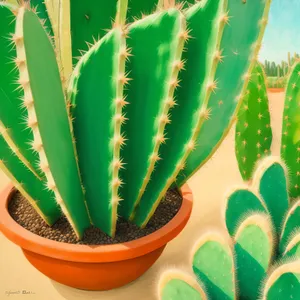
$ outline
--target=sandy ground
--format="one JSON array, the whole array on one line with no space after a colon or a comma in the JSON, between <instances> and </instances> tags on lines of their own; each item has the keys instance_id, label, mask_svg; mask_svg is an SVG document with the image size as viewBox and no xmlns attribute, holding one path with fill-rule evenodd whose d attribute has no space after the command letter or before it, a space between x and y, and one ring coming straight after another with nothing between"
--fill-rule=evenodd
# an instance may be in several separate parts
<instances>
[{"instance_id":1,"label":"sandy ground","mask_svg":"<svg viewBox=\"0 0 300 300\"><path fill-rule=\"evenodd\" d=\"M20 295L12 295L8 298L15 299L46 300L56 300L65 299L69 300L78 299L129 300L134 299L152 300L156 299L156 287L157 279L162 271L170 267L178 267L189 270L190 251L196 239L206 230L224 230L222 212L224 196L232 187L242 183L234 153L234 127L212 159L188 182L194 193L194 207L192 217L184 231L173 241L169 243L163 255L147 273L135 282L116 290L105 292L87 292L69 288L50 280L31 266L24 257L19 247L8 241L1 233L0 238L0 299L8 299L7 291L20 291ZM281 128L281 118L283 106L283 93L270 94L270 106L272 118L273 136L273 155L279 155ZM0 190L9 182L4 175L0 174ZM33 294L22 295L23 290Z\"/></svg>"}]
</instances>

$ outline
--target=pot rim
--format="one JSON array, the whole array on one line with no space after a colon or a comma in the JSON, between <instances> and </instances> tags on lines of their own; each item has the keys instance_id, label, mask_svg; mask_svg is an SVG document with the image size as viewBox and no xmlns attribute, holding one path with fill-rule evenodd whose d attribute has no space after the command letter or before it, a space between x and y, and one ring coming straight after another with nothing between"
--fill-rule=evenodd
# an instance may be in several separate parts
<instances>
[{"instance_id":1,"label":"pot rim","mask_svg":"<svg viewBox=\"0 0 300 300\"><path fill-rule=\"evenodd\" d=\"M150 234L139 239L123 243L107 245L80 245L54 241L35 234L24 228L15 221L10 215L8 211L8 204L11 199L15 189L11 183L0 193L0 231L10 240L22 248L35 253L46 256L67 261L92 263L99 262L112 262L130 259L144 255L164 246L178 235L182 231L189 219L191 214L193 203L193 196L191 191L186 183L180 190L183 198L181 207L173 219L161 228Z\"/></svg>"}]
</instances>

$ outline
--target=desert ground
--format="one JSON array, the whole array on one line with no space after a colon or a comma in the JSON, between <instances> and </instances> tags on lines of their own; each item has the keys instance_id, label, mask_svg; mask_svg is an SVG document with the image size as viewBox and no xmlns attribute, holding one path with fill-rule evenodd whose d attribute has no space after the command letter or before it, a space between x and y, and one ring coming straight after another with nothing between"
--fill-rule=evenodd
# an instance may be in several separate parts
<instances>
[{"instance_id":1,"label":"desert ground","mask_svg":"<svg viewBox=\"0 0 300 300\"><path fill-rule=\"evenodd\" d=\"M224 195L235 186L243 184L241 177L239 173L234 150L234 125L229 134L211 160L190 179L189 184L194 194L194 206L192 216L184 231L173 241L169 243L160 259L156 263L146 274L136 281L122 288L105 292L87 292L69 288L50 280L31 266L24 257L20 248L13 244L0 233L0 299L7 299L9 291L20 291L20 295L10 295L9 298L13 299L44 300L58 300L65 299L70 300L79 299L90 300L94 299L109 300L132 300L130 299L156 300L156 284L160 273L170 267L179 267L185 270L189 270L190 251L195 241L204 232L208 230L215 230L224 231L224 224L222 215L224 199ZM284 93L270 93L269 95L273 136L272 155L279 155L280 147L281 127ZM6 186L9 182L4 175L0 173L0 190ZM31 294L22 294L23 290Z\"/></svg>"}]
</instances>

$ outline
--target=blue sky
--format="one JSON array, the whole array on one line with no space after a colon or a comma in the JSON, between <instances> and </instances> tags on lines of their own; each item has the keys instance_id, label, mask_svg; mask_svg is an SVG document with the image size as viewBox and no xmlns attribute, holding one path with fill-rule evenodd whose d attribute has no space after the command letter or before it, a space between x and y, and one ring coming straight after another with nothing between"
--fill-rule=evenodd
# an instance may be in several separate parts
<instances>
[{"instance_id":1,"label":"blue sky","mask_svg":"<svg viewBox=\"0 0 300 300\"><path fill-rule=\"evenodd\" d=\"M269 23L266 30L260 55L260 60L263 61L266 59L279 63L283 60L287 60L287 51L292 53L296 52L300 53L300 0L273 0L272 2L269 19Z\"/></svg>"}]
</instances>

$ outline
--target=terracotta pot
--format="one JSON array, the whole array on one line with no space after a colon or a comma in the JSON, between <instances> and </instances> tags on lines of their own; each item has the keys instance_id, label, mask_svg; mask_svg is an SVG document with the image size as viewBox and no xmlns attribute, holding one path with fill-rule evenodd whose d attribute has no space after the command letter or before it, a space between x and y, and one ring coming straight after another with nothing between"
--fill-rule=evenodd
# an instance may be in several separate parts
<instances>
[{"instance_id":1,"label":"terracotta pot","mask_svg":"<svg viewBox=\"0 0 300 300\"><path fill-rule=\"evenodd\" d=\"M268 92L273 93L280 93L285 91L285 89L283 88L268 88Z\"/></svg>"},{"instance_id":2,"label":"terracotta pot","mask_svg":"<svg viewBox=\"0 0 300 300\"><path fill-rule=\"evenodd\" d=\"M183 201L181 208L174 218L162 228L147 236L133 241L121 244L97 246L77 245L58 242L43 238L25 229L13 220L8 211L8 204L15 190L10 184L0 195L0 229L7 238L21 247L24 254L30 263L41 272L50 278L65 285L81 289L90 290L107 290L119 287L129 283L141 276L152 266L162 253L167 243L173 239L182 231L189 219L191 214L193 199L191 191L186 184L181 190Z\"/></svg>"}]
</instances>

